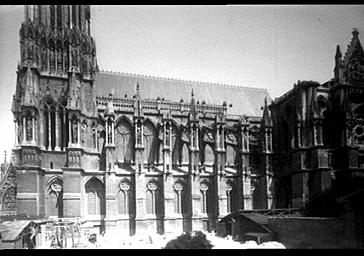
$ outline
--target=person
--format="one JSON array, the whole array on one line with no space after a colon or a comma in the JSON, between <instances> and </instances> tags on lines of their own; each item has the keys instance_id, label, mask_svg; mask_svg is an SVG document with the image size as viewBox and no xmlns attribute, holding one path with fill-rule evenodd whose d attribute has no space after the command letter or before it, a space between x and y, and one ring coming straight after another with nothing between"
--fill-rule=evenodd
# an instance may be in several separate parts
<instances>
[{"instance_id":1,"label":"person","mask_svg":"<svg viewBox=\"0 0 364 256\"><path fill-rule=\"evenodd\" d=\"M169 241L163 249L211 249L213 246L209 240L207 240L206 236L203 232L199 231L196 231L192 234L189 232L184 233L176 238Z\"/></svg>"}]
</instances>

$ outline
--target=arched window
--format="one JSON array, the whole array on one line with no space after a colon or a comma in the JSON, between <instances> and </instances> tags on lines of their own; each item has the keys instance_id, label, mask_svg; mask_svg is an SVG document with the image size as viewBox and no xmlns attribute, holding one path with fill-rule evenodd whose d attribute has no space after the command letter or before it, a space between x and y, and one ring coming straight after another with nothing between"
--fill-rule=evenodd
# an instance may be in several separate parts
<instances>
[{"instance_id":1,"label":"arched window","mask_svg":"<svg viewBox=\"0 0 364 256\"><path fill-rule=\"evenodd\" d=\"M226 190L227 206L227 213L231 213L233 210L233 182L229 180L229 181L226 182Z\"/></svg>"},{"instance_id":2,"label":"arched window","mask_svg":"<svg viewBox=\"0 0 364 256\"><path fill-rule=\"evenodd\" d=\"M30 112L27 112L25 118L26 122L25 120L26 130L25 128L26 134L26 141L32 141L33 139L33 118Z\"/></svg>"},{"instance_id":3,"label":"arched window","mask_svg":"<svg viewBox=\"0 0 364 256\"><path fill-rule=\"evenodd\" d=\"M175 194L175 213L178 214L182 214L183 210L182 209L184 205L183 205L184 187L185 187L183 183L179 181L177 181L173 186Z\"/></svg>"},{"instance_id":4,"label":"arched window","mask_svg":"<svg viewBox=\"0 0 364 256\"><path fill-rule=\"evenodd\" d=\"M85 188L87 196L87 214L90 215L104 215L105 213L105 197L104 186L101 181L95 178L92 178L86 183Z\"/></svg>"},{"instance_id":5,"label":"arched window","mask_svg":"<svg viewBox=\"0 0 364 256\"><path fill-rule=\"evenodd\" d=\"M127 195L128 196L126 192L119 189L117 199L118 210L118 214L119 214L123 215L128 214Z\"/></svg>"},{"instance_id":6,"label":"arched window","mask_svg":"<svg viewBox=\"0 0 364 256\"><path fill-rule=\"evenodd\" d=\"M46 41L43 37L40 42L41 58L41 70L43 71L47 70L48 66L47 65L47 54Z\"/></svg>"},{"instance_id":7,"label":"arched window","mask_svg":"<svg viewBox=\"0 0 364 256\"><path fill-rule=\"evenodd\" d=\"M77 144L78 142L78 121L76 117L77 116L72 116L71 121L71 140L72 144Z\"/></svg>"},{"instance_id":8,"label":"arched window","mask_svg":"<svg viewBox=\"0 0 364 256\"><path fill-rule=\"evenodd\" d=\"M7 189L3 196L2 201L2 207L1 212L3 216L15 216L16 214L16 187L12 186L8 188Z\"/></svg>"},{"instance_id":9,"label":"arched window","mask_svg":"<svg viewBox=\"0 0 364 256\"><path fill-rule=\"evenodd\" d=\"M45 126L44 124L45 131L44 129L45 141L45 145L48 150L54 150L54 148L56 143L55 138L56 138L55 131L56 133L55 124L55 119L56 115L55 112L56 108L54 107L55 103L50 99L48 99L47 102L44 107L44 117Z\"/></svg>"},{"instance_id":10,"label":"arched window","mask_svg":"<svg viewBox=\"0 0 364 256\"><path fill-rule=\"evenodd\" d=\"M55 64L56 60L55 55L55 46L53 41L51 39L49 42L49 60L50 72L55 72Z\"/></svg>"},{"instance_id":11,"label":"arched window","mask_svg":"<svg viewBox=\"0 0 364 256\"><path fill-rule=\"evenodd\" d=\"M149 214L156 214L156 208L157 196L158 186L157 182L152 180L147 184L146 201L146 213Z\"/></svg>"},{"instance_id":12,"label":"arched window","mask_svg":"<svg viewBox=\"0 0 364 256\"><path fill-rule=\"evenodd\" d=\"M207 214L208 210L208 193L209 187L210 187L208 182L204 181L200 183L200 189L202 202L201 206L201 210L203 214Z\"/></svg>"},{"instance_id":13,"label":"arched window","mask_svg":"<svg viewBox=\"0 0 364 256\"><path fill-rule=\"evenodd\" d=\"M48 190L47 210L47 216L56 216L60 218L63 217L63 181L59 176L55 176L50 179L47 184Z\"/></svg>"},{"instance_id":14,"label":"arched window","mask_svg":"<svg viewBox=\"0 0 364 256\"><path fill-rule=\"evenodd\" d=\"M144 161L148 163L148 164L153 163L156 161L156 151L157 153L156 146L157 148L156 134L154 126L150 121L146 121L144 124L143 132L144 146Z\"/></svg>"},{"instance_id":15,"label":"arched window","mask_svg":"<svg viewBox=\"0 0 364 256\"><path fill-rule=\"evenodd\" d=\"M63 62L62 60L63 56L62 49L62 45L61 41L58 40L57 43L57 70L60 74L63 70Z\"/></svg>"},{"instance_id":16,"label":"arched window","mask_svg":"<svg viewBox=\"0 0 364 256\"><path fill-rule=\"evenodd\" d=\"M129 193L131 186L130 187L130 182L127 180L122 180L119 185L119 189L117 197L118 205L118 214L122 214L125 215L129 213Z\"/></svg>"},{"instance_id":17,"label":"arched window","mask_svg":"<svg viewBox=\"0 0 364 256\"><path fill-rule=\"evenodd\" d=\"M117 125L116 127L115 140L116 152L116 156L118 160L124 163L130 163L133 159L133 147L134 149L133 142L134 144L133 137L133 130L130 124L125 120L121 120Z\"/></svg>"}]
</instances>

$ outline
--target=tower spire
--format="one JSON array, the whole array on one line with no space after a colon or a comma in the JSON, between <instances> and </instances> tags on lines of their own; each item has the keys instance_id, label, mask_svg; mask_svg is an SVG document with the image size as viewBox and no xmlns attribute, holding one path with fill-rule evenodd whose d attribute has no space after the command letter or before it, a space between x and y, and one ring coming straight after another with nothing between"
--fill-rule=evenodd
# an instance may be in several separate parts
<instances>
[{"instance_id":1,"label":"tower spire","mask_svg":"<svg viewBox=\"0 0 364 256\"><path fill-rule=\"evenodd\" d=\"M353 36L353 38L357 39L359 34L358 30L356 29L358 28L353 28L352 34Z\"/></svg>"},{"instance_id":2,"label":"tower spire","mask_svg":"<svg viewBox=\"0 0 364 256\"><path fill-rule=\"evenodd\" d=\"M340 51L340 46L338 45L337 44L336 53L335 57L337 58L341 58L342 56L341 49Z\"/></svg>"}]
</instances>

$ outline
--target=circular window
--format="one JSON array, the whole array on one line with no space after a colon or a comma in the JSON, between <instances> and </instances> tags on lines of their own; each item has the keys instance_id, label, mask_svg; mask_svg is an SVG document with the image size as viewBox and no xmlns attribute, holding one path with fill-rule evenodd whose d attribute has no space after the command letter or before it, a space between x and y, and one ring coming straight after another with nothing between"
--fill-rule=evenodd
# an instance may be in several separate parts
<instances>
[{"instance_id":1,"label":"circular window","mask_svg":"<svg viewBox=\"0 0 364 256\"><path fill-rule=\"evenodd\" d=\"M129 191L130 189L130 183L127 181L122 181L121 183L120 181L119 188L124 191Z\"/></svg>"},{"instance_id":2,"label":"circular window","mask_svg":"<svg viewBox=\"0 0 364 256\"><path fill-rule=\"evenodd\" d=\"M52 190L57 193L60 193L62 189L62 186L58 184L52 184L51 187Z\"/></svg>"},{"instance_id":3,"label":"circular window","mask_svg":"<svg viewBox=\"0 0 364 256\"><path fill-rule=\"evenodd\" d=\"M174 189L177 191L182 191L183 189L183 184L180 182L176 182L174 185Z\"/></svg>"},{"instance_id":4,"label":"circular window","mask_svg":"<svg viewBox=\"0 0 364 256\"><path fill-rule=\"evenodd\" d=\"M233 188L233 183L230 181L229 180L226 184L226 189L227 191L231 191Z\"/></svg>"},{"instance_id":5,"label":"circular window","mask_svg":"<svg viewBox=\"0 0 364 256\"><path fill-rule=\"evenodd\" d=\"M204 182L200 183L200 190L203 191L207 191L209 188L209 184L207 182Z\"/></svg>"},{"instance_id":6,"label":"circular window","mask_svg":"<svg viewBox=\"0 0 364 256\"><path fill-rule=\"evenodd\" d=\"M158 186L157 186L156 182L152 181L154 182L150 182L147 184L147 188L152 191L153 191L157 190Z\"/></svg>"}]
</instances>

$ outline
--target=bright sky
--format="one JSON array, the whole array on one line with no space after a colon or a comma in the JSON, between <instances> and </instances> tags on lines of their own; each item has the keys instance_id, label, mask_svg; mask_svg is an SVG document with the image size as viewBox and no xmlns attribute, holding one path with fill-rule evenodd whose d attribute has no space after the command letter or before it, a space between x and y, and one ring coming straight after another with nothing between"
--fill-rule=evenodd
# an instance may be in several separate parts
<instances>
[{"instance_id":1,"label":"bright sky","mask_svg":"<svg viewBox=\"0 0 364 256\"><path fill-rule=\"evenodd\" d=\"M96 42L98 62L100 69L122 72L134 73L191 80L215 82L262 88L267 88L272 98L279 96L291 88L297 80L313 80L321 83L333 78L334 58L336 45L340 44L343 54L351 38L352 27L358 28L360 40L364 43L364 6L328 5L309 5L297 6L293 5L275 6L264 5L232 6L99 6L92 6L91 31ZM12 96L15 92L17 64L19 60L19 31L24 11L23 6L0 6L0 163L4 149L10 152L14 144L14 125L11 110Z\"/></svg>"}]
</instances>

